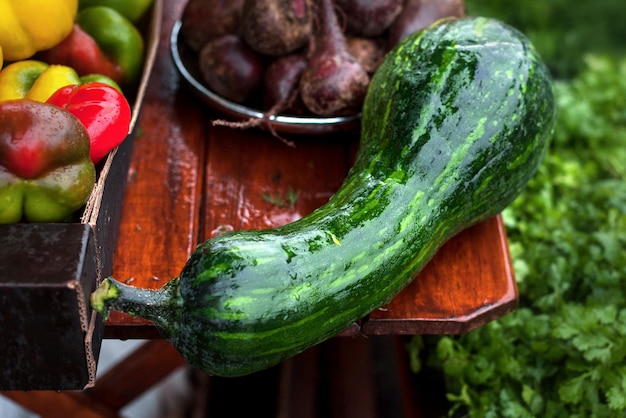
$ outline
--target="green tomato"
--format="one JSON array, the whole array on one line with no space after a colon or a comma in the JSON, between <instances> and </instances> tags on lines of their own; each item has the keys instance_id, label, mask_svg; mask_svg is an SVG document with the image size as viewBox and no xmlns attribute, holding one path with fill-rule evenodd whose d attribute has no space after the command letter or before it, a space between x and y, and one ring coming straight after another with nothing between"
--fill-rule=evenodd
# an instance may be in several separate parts
<instances>
[{"instance_id":1,"label":"green tomato","mask_svg":"<svg viewBox=\"0 0 626 418\"><path fill-rule=\"evenodd\" d=\"M152 4L154 0L79 0L79 9L81 9L93 6L106 6L114 9L134 23L141 19Z\"/></svg>"}]
</instances>

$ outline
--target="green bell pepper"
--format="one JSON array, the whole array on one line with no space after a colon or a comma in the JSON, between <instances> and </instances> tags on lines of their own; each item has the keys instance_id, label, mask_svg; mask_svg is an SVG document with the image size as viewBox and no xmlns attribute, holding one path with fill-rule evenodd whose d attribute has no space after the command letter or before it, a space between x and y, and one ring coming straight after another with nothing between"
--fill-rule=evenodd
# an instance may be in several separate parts
<instances>
[{"instance_id":1,"label":"green bell pepper","mask_svg":"<svg viewBox=\"0 0 626 418\"><path fill-rule=\"evenodd\" d=\"M137 82L141 74L144 61L144 42L141 34L131 21L114 9L103 6L94 6L80 10L76 18L76 23L81 29L92 37L104 53L108 56L120 67L122 75L120 82L127 85Z\"/></svg>"},{"instance_id":2,"label":"green bell pepper","mask_svg":"<svg viewBox=\"0 0 626 418\"><path fill-rule=\"evenodd\" d=\"M0 102L0 224L14 223L22 221L31 222L63 222L86 203L95 184L96 174L95 167L90 158L90 138L85 128L77 118L68 112L53 105L25 99Z\"/></svg>"},{"instance_id":3,"label":"green bell pepper","mask_svg":"<svg viewBox=\"0 0 626 418\"><path fill-rule=\"evenodd\" d=\"M152 4L154 0L79 0L79 9L82 9L94 6L104 6L112 8L118 11L132 22L137 23L146 13Z\"/></svg>"}]
</instances>

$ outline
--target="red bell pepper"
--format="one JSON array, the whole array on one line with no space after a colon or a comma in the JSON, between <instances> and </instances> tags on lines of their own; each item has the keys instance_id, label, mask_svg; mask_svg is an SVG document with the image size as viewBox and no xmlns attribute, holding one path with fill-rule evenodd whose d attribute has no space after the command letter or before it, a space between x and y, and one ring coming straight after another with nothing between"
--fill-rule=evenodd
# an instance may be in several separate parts
<instances>
[{"instance_id":1,"label":"red bell pepper","mask_svg":"<svg viewBox=\"0 0 626 418\"><path fill-rule=\"evenodd\" d=\"M38 56L40 60L50 64L64 65L72 68L81 76L92 74L103 74L119 83L123 78L123 70L121 66L110 58L102 51L93 37L84 31L79 25L75 23L72 31L63 41L53 48L40 52Z\"/></svg>"},{"instance_id":2,"label":"red bell pepper","mask_svg":"<svg viewBox=\"0 0 626 418\"><path fill-rule=\"evenodd\" d=\"M83 84L63 87L58 90L48 99L47 103L53 104L68 111L78 118L85 127L89 135L91 144L90 153L91 159L95 165L101 160L113 149L121 144L128 134L131 118L131 111L130 106L124 95L111 86L100 82L91 82Z\"/></svg>"}]
</instances>

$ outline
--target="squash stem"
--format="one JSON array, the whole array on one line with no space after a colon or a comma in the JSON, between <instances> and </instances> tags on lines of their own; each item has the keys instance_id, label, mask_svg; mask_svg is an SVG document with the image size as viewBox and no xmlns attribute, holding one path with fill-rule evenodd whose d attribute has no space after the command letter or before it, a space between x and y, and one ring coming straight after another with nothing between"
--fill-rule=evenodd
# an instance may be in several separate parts
<instances>
[{"instance_id":1,"label":"squash stem","mask_svg":"<svg viewBox=\"0 0 626 418\"><path fill-rule=\"evenodd\" d=\"M120 282L111 277L104 279L98 288L91 295L91 307L106 319L110 310L114 310L127 313L131 315L141 317L152 321L166 338L171 338L175 333L180 313L181 299L179 293L179 279L175 278L171 280L160 289L149 289L134 287Z\"/></svg>"}]
</instances>

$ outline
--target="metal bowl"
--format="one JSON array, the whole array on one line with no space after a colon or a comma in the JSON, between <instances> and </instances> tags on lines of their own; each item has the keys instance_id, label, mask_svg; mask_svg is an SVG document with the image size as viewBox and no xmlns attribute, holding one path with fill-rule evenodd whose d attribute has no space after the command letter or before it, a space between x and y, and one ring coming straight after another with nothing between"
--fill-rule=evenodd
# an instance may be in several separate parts
<instances>
[{"instance_id":1,"label":"metal bowl","mask_svg":"<svg viewBox=\"0 0 626 418\"><path fill-rule=\"evenodd\" d=\"M172 58L177 69L186 83L191 89L206 105L230 118L238 120L263 119L264 115L263 111L255 109L232 102L216 94L206 87L199 72L196 53L189 48L181 38L180 30L182 25L180 19L173 26L170 38L170 47ZM360 124L360 114L350 116L340 117L306 117L283 115L273 115L268 118L271 125L276 132L288 134L307 135L314 135L354 131L358 129Z\"/></svg>"}]
</instances>

